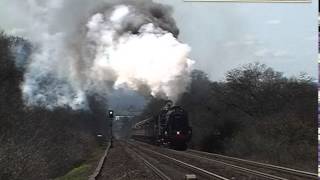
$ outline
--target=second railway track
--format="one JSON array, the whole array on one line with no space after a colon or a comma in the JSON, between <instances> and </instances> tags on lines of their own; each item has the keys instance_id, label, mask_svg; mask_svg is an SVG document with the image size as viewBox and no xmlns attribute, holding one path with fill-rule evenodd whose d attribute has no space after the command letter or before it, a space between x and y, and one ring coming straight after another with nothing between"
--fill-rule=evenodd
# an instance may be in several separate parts
<instances>
[{"instance_id":1,"label":"second railway track","mask_svg":"<svg viewBox=\"0 0 320 180\"><path fill-rule=\"evenodd\" d=\"M154 154L158 153L158 156L162 156L173 157L177 160L190 164L195 165L201 169L213 172L217 175L227 179L254 179L285 180L298 180L317 179L317 175L312 173L297 170L276 166L266 164L266 169L264 164L256 162L235 158L238 162L236 163L232 161L232 157L222 156L224 157L217 158L209 153L191 150L185 151L177 151L169 149L164 148L160 148L147 144L140 142L134 142L143 147L148 151L153 151Z\"/></svg>"},{"instance_id":2,"label":"second railway track","mask_svg":"<svg viewBox=\"0 0 320 180\"><path fill-rule=\"evenodd\" d=\"M207 158L217 159L221 161L226 162L240 164L244 164L253 168L258 169L263 169L267 170L272 173L276 173L285 174L293 176L296 176L305 179L318 179L318 177L316 173L307 172L307 171L298 170L290 168L279 166L263 163L248 160L227 156L226 156L218 154L204 152L200 151L192 150L188 150L187 153L194 155L196 155Z\"/></svg>"},{"instance_id":3,"label":"second railway track","mask_svg":"<svg viewBox=\"0 0 320 180\"><path fill-rule=\"evenodd\" d=\"M162 174L161 180L162 179L178 179L176 178L182 179L188 174L196 175L197 179L208 179L225 180L229 180L229 178L224 177L199 167L183 161L177 159L169 156L147 148L139 146L133 143L128 143L128 146L129 144L131 150L135 151L135 153L139 154L140 158L144 159L145 163L150 164L150 168L156 173ZM161 161L163 167L165 163L170 169L175 169L172 171L167 176L166 174L167 172L164 167L162 171L160 166L160 168L156 167L157 165L152 164L151 161L145 160L149 158L154 158ZM177 175L180 174L180 176Z\"/></svg>"}]
</instances>

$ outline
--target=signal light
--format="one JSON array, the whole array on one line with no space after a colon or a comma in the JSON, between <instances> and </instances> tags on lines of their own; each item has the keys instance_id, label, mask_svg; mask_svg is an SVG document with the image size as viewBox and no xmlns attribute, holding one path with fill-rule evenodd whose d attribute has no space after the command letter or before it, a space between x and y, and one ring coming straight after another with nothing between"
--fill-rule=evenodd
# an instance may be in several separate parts
<instances>
[{"instance_id":1,"label":"signal light","mask_svg":"<svg viewBox=\"0 0 320 180\"><path fill-rule=\"evenodd\" d=\"M109 110L108 113L108 117L110 118L114 118L114 111L113 110Z\"/></svg>"}]
</instances>

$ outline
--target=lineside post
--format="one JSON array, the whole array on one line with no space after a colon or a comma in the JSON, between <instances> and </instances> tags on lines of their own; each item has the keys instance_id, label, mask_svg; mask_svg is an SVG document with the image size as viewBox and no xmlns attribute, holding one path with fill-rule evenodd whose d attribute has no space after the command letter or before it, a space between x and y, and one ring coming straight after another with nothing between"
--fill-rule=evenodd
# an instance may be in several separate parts
<instances>
[{"instance_id":1,"label":"lineside post","mask_svg":"<svg viewBox=\"0 0 320 180\"><path fill-rule=\"evenodd\" d=\"M112 110L108 110L108 118L110 121L110 148L114 147L113 146L113 125L114 115L114 111Z\"/></svg>"}]
</instances>

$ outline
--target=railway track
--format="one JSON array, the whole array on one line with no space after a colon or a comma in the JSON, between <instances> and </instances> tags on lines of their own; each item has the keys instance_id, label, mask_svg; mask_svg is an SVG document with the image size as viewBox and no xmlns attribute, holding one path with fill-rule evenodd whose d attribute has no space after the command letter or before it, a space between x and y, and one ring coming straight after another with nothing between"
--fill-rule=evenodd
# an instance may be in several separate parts
<instances>
[{"instance_id":1,"label":"railway track","mask_svg":"<svg viewBox=\"0 0 320 180\"><path fill-rule=\"evenodd\" d=\"M189 150L186 152L192 155L196 155L207 158L218 159L222 161L227 162L241 164L246 164L253 167L263 169L267 169L275 172L279 172L285 174L291 174L302 178L311 179L318 179L318 175L315 173L308 172L285 167L278 166L269 164L252 161L238 158L227 156L222 155L218 154L210 153L199 151L193 150Z\"/></svg>"},{"instance_id":2,"label":"railway track","mask_svg":"<svg viewBox=\"0 0 320 180\"><path fill-rule=\"evenodd\" d=\"M161 179L176 179L176 177L172 177L172 174L167 175L163 172L167 172L165 170L161 170L161 167L156 167L157 165L152 164L151 161L145 160L147 159L151 159L156 157L157 160L162 159L161 163L165 163L172 169L183 169L182 173L180 172L179 174L186 174L184 175L190 174L197 175L195 176L199 179L209 179L226 180L230 180L230 179L204 169L186 162L180 160L169 156L159 152L143 147L139 146L136 144L129 142L128 143L128 144L132 150L133 151L140 156L140 159L142 159L155 173L160 174ZM172 168L172 166L178 166L178 168ZM163 176L164 173L166 177ZM183 177L179 178L182 179Z\"/></svg>"},{"instance_id":3,"label":"railway track","mask_svg":"<svg viewBox=\"0 0 320 180\"><path fill-rule=\"evenodd\" d=\"M123 144L121 145L126 148L127 152L133 156L137 157L139 159L152 171L162 180L171 180L171 178L169 177L162 171L158 168L145 158L137 152L135 150L128 148Z\"/></svg>"},{"instance_id":4,"label":"railway track","mask_svg":"<svg viewBox=\"0 0 320 180\"><path fill-rule=\"evenodd\" d=\"M151 145L140 142L135 142L138 144L147 148L147 150L157 150L158 155L173 156L178 159L184 159L190 162L197 163L203 169L207 171L213 169L214 165L218 165L221 169L222 167L227 168L229 172L225 173L221 171L217 174L233 174L229 171L239 172L241 174L250 175L245 178L239 178L239 174L237 172L233 175L227 177L235 179L258 179L281 180L296 180L313 179L317 179L317 174L312 173L283 167L277 166L245 160L221 155L202 152L201 151L189 150L185 152L183 151L175 151L175 150L159 148ZM160 154L159 151L163 151Z\"/></svg>"}]
</instances>

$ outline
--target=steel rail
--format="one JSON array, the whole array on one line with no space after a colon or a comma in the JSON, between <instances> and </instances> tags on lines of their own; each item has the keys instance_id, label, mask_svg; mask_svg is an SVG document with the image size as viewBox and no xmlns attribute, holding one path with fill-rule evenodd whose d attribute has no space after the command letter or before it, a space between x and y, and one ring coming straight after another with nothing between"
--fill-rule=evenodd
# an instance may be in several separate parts
<instances>
[{"instance_id":1,"label":"steel rail","mask_svg":"<svg viewBox=\"0 0 320 180\"><path fill-rule=\"evenodd\" d=\"M216 162L214 163L222 164L222 165L230 167L236 170L248 173L261 177L266 178L272 180L289 180L286 178L284 178L277 176L265 173L259 171L253 170L246 168L231 164L217 160L215 160L204 157L197 155L193 155L195 154L188 153L181 151L177 151L169 149L167 150L170 151L180 154L184 154L190 157L191 156L192 156L197 159L203 159L207 161ZM150 145L145 143L139 142L136 143L142 144L146 146L150 146Z\"/></svg>"},{"instance_id":2,"label":"steel rail","mask_svg":"<svg viewBox=\"0 0 320 180\"><path fill-rule=\"evenodd\" d=\"M220 180L230 180L230 179L223 177L211 172L206 170L190 164L179 160L168 156L164 154L148 149L142 147L138 147L138 148L134 145L133 144L128 142L128 144L130 144L136 148L138 149L142 149L143 150L157 155L161 157L165 158L178 164L186 167L199 172L203 174L208 176L213 177Z\"/></svg>"},{"instance_id":3,"label":"steel rail","mask_svg":"<svg viewBox=\"0 0 320 180\"><path fill-rule=\"evenodd\" d=\"M226 156L218 154L211 153L193 150L187 150L190 152L206 155L217 158L217 157L222 159L227 160L243 163L246 163L253 166L269 169L278 171L288 173L294 174L298 176L306 177L314 179L318 179L318 175L315 173L308 172L285 167L278 166L269 164L257 162L249 160L242 159L233 157Z\"/></svg>"},{"instance_id":4,"label":"steel rail","mask_svg":"<svg viewBox=\"0 0 320 180\"><path fill-rule=\"evenodd\" d=\"M289 180L286 178L284 178L269 174L254 170L253 170L246 168L231 164L217 160L206 158L208 157L204 157L197 155L196 155L189 153L183 152L179 152L179 154L184 154L190 157L191 156L197 159L204 159L204 160L213 162L227 166L233 168L233 169L248 173L261 177L266 178L272 180ZM173 151L175 150L170 150ZM179 151L174 151L177 152Z\"/></svg>"},{"instance_id":5,"label":"steel rail","mask_svg":"<svg viewBox=\"0 0 320 180\"><path fill-rule=\"evenodd\" d=\"M153 165L141 155L139 153L132 149L127 148L127 150L133 152L135 156L139 158L139 159L143 161L143 163L155 173L160 179L165 180L171 180L171 178L164 174L166 173L163 172L159 169ZM125 146L124 144L123 146Z\"/></svg>"}]
</instances>

